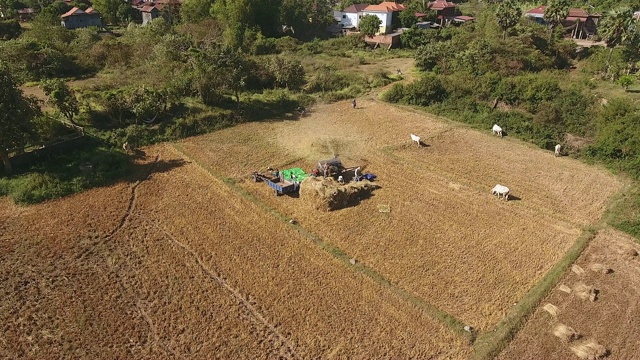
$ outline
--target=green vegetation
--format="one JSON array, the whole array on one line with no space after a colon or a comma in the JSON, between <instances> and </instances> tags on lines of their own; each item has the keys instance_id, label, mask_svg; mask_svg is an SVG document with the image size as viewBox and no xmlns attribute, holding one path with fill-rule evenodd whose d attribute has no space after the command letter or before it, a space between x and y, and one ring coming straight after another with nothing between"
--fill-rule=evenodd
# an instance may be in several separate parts
<instances>
[{"instance_id":1,"label":"green vegetation","mask_svg":"<svg viewBox=\"0 0 640 360\"><path fill-rule=\"evenodd\" d=\"M82 149L60 154L53 154L46 157L46 161L42 161L10 177L0 177L0 196L10 196L16 203L25 204L31 204L41 202L45 200L62 197L71 194L93 187L106 185L122 178L130 173L131 167L129 157L122 153L112 151L108 148L103 147L97 142L93 141Z\"/></svg>"}]
</instances>

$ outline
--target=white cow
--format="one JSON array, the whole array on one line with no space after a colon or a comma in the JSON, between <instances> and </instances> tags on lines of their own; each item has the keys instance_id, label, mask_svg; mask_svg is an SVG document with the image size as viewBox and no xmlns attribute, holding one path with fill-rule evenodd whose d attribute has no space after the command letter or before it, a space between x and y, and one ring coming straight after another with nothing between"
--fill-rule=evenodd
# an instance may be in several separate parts
<instances>
[{"instance_id":1,"label":"white cow","mask_svg":"<svg viewBox=\"0 0 640 360\"><path fill-rule=\"evenodd\" d=\"M503 131L501 127L496 124L494 124L492 128L492 132L495 136L496 134L499 135L501 138L503 135Z\"/></svg>"},{"instance_id":2,"label":"white cow","mask_svg":"<svg viewBox=\"0 0 640 360\"><path fill-rule=\"evenodd\" d=\"M554 154L556 157L561 156L561 146L562 145L559 144L555 145L555 154Z\"/></svg>"},{"instance_id":3,"label":"white cow","mask_svg":"<svg viewBox=\"0 0 640 360\"><path fill-rule=\"evenodd\" d=\"M504 201L508 201L510 191L508 187L498 184L491 191L492 195L497 195L499 199L501 196L506 200Z\"/></svg>"},{"instance_id":4,"label":"white cow","mask_svg":"<svg viewBox=\"0 0 640 360\"><path fill-rule=\"evenodd\" d=\"M415 142L419 145L420 145L420 137L416 135L412 134L410 134L411 140Z\"/></svg>"}]
</instances>

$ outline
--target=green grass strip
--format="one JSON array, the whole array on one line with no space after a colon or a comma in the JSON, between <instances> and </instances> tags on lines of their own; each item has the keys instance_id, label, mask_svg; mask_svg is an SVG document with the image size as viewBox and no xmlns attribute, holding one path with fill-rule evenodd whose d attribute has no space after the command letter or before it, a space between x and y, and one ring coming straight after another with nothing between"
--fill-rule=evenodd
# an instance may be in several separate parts
<instances>
[{"instance_id":1,"label":"green grass strip","mask_svg":"<svg viewBox=\"0 0 640 360\"><path fill-rule=\"evenodd\" d=\"M324 240L317 235L305 229L298 224L290 224L296 231L311 241L321 249L328 253L347 266L367 276L380 285L409 302L445 325L453 332L467 339L472 344L475 335L464 330L465 324L446 312L441 310L425 301L413 294L399 287L384 277L374 269L358 262L351 264L352 257L339 248ZM215 178L221 181L234 191L266 212L271 214L280 220L289 224L290 218L262 201L246 190L237 184L236 180L224 176L219 172L189 155L185 149L179 144L172 144L174 148L178 151L186 158L192 161L206 171Z\"/></svg>"},{"instance_id":2,"label":"green grass strip","mask_svg":"<svg viewBox=\"0 0 640 360\"><path fill-rule=\"evenodd\" d=\"M471 359L478 360L486 360L493 359L507 346L514 336L526 322L529 316L536 308L542 300L557 284L565 272L577 259L595 236L596 232L594 229L586 229L579 237L563 258L552 268L547 273L524 297L509 313L503 320L496 325L492 331L485 332L478 337L474 344L474 353Z\"/></svg>"}]
</instances>

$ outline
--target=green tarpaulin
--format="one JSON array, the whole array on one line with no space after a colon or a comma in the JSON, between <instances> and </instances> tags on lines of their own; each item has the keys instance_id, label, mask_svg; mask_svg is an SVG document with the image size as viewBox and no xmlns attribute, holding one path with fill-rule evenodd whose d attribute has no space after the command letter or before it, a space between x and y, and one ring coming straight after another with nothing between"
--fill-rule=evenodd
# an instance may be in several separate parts
<instances>
[{"instance_id":1,"label":"green tarpaulin","mask_svg":"<svg viewBox=\"0 0 640 360\"><path fill-rule=\"evenodd\" d=\"M305 171L300 168L293 168L291 169L281 170L285 179L286 180L291 181L291 174L293 174L298 182L300 182L305 179L309 175L305 173Z\"/></svg>"}]
</instances>

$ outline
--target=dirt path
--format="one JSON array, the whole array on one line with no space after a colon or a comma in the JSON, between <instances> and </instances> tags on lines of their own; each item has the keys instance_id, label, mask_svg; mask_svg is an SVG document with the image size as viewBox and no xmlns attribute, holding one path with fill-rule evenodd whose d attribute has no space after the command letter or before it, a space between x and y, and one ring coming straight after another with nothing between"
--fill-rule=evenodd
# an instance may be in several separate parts
<instances>
[{"instance_id":1,"label":"dirt path","mask_svg":"<svg viewBox=\"0 0 640 360\"><path fill-rule=\"evenodd\" d=\"M137 181L131 188L131 194L129 200L128 206L119 223L106 237L107 241L120 231L124 227L132 213L134 209L137 195L137 187L150 177L154 170L154 166L158 163L159 155L156 156L153 162L153 166L151 166L147 174L142 179Z\"/></svg>"}]
</instances>

